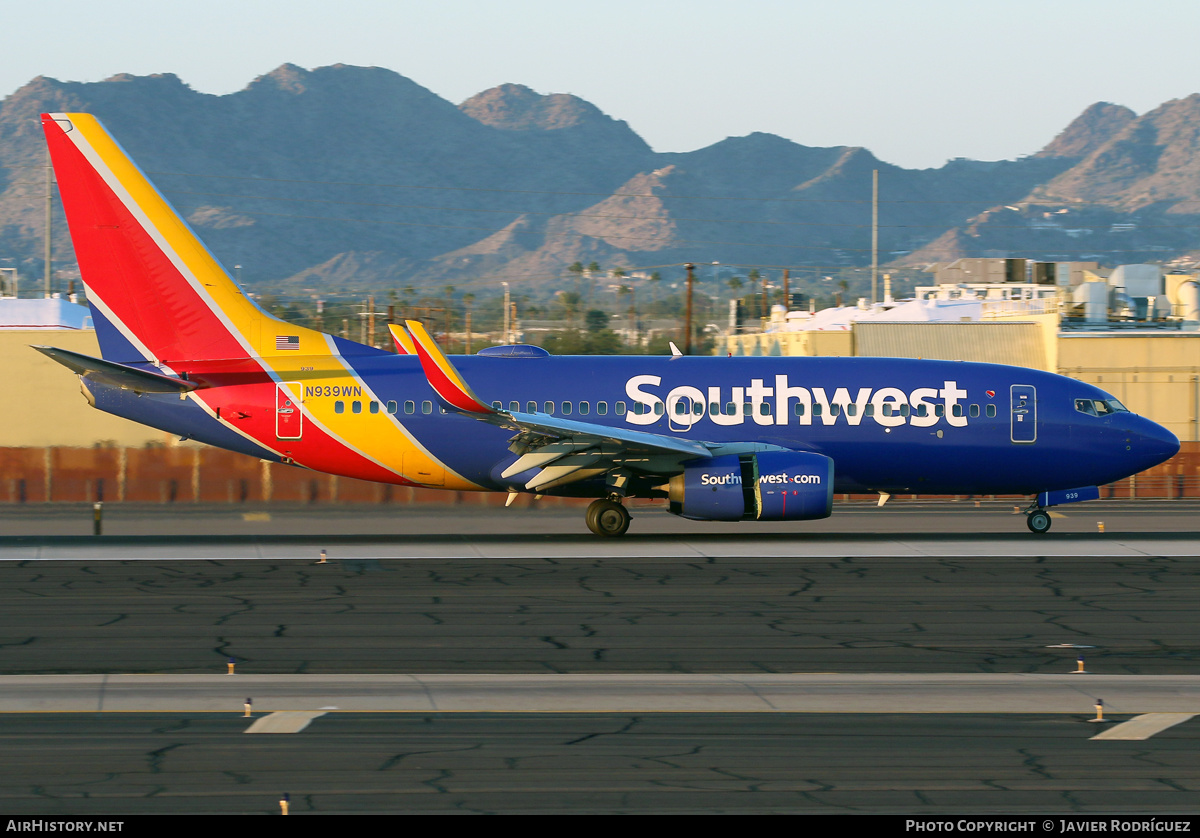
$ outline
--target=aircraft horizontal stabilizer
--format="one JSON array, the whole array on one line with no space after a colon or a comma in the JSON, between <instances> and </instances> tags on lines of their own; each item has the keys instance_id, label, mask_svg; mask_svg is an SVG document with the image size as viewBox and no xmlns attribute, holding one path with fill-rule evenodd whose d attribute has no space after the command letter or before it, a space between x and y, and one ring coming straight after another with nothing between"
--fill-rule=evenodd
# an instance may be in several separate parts
<instances>
[{"instance_id":1,"label":"aircraft horizontal stabilizer","mask_svg":"<svg viewBox=\"0 0 1200 838\"><path fill-rule=\"evenodd\" d=\"M68 350L42 345L32 345L33 348L82 376L137 393L186 393L197 389L197 383L172 376L152 372L123 364L103 360Z\"/></svg>"}]
</instances>

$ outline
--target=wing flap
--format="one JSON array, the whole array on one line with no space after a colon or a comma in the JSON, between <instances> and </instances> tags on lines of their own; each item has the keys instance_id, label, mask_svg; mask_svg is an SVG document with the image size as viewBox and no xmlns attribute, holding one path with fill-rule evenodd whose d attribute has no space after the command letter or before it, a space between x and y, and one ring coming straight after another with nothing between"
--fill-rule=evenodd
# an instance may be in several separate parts
<instances>
[{"instance_id":1,"label":"wing flap","mask_svg":"<svg viewBox=\"0 0 1200 838\"><path fill-rule=\"evenodd\" d=\"M555 461L592 447L592 443L586 442L551 443L541 446L537 450L524 454L502 472L501 477L505 479L531 469L544 467Z\"/></svg>"},{"instance_id":2,"label":"wing flap","mask_svg":"<svg viewBox=\"0 0 1200 838\"><path fill-rule=\"evenodd\" d=\"M598 469L588 469L600 461L600 455L590 457L580 458L573 458L570 463L558 465L551 465L544 468L534 477L524 485L526 489L535 490L546 488L552 484L558 485L571 481L565 480L581 471L589 471L593 473L606 471L606 467Z\"/></svg>"},{"instance_id":3,"label":"wing flap","mask_svg":"<svg viewBox=\"0 0 1200 838\"><path fill-rule=\"evenodd\" d=\"M641 431L562 419L544 414L532 414L500 411L494 422L517 431L574 440L578 442L591 439L600 442L615 443L624 449L685 455L691 458L705 459L713 456L712 450L704 443ZM488 422L487 417L476 417Z\"/></svg>"},{"instance_id":4,"label":"wing flap","mask_svg":"<svg viewBox=\"0 0 1200 838\"><path fill-rule=\"evenodd\" d=\"M603 474L608 471L608 465L598 467L573 469L569 472L551 479L539 480L535 485L532 490L540 493L567 484Z\"/></svg>"}]
</instances>

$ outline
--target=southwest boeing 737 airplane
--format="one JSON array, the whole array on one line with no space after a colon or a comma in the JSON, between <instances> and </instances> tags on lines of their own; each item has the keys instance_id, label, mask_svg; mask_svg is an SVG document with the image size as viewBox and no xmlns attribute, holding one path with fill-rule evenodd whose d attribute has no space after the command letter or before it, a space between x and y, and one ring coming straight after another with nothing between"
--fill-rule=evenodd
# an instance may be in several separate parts
<instances>
[{"instance_id":1,"label":"southwest boeing 737 airplane","mask_svg":"<svg viewBox=\"0 0 1200 838\"><path fill-rule=\"evenodd\" d=\"M1054 374L1003 365L886 358L690 357L555 357L534 346L495 346L472 356L447 358L417 321L391 327L399 355L285 322L266 313L245 294L93 115L45 114L42 121L103 358L48 347L36 347L78 374L84 394L93 407L175 434L263 459L365 480L434 488L596 498L586 512L587 527L600 536L621 536L630 525L625 498L662 498L673 513L692 520L806 521L831 515L833 493L879 493L881 503L893 494L1032 494L1026 524L1036 534L1050 529L1049 506L1098 498L1098 487L1163 462L1180 448L1175 436L1094 386Z\"/></svg>"}]
</instances>

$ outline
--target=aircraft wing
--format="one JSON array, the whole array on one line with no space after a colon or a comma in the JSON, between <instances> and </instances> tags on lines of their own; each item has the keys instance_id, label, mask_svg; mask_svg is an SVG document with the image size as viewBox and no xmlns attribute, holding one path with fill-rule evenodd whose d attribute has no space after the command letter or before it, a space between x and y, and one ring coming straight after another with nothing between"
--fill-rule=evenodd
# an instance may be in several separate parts
<instances>
[{"instance_id":1,"label":"aircraft wing","mask_svg":"<svg viewBox=\"0 0 1200 838\"><path fill-rule=\"evenodd\" d=\"M32 345L33 348L82 376L98 380L110 385L140 393L186 393L197 389L198 383L114 362L96 358L68 350L42 345Z\"/></svg>"},{"instance_id":2,"label":"aircraft wing","mask_svg":"<svg viewBox=\"0 0 1200 838\"><path fill-rule=\"evenodd\" d=\"M565 419L541 413L524 413L497 409L480 400L418 321L406 321L415 352L430 383L447 408L487 423L515 431L508 448L519 457L500 476L507 478L536 469L536 473L525 484L526 490L543 490L600 474L631 461L653 466L648 470L659 471L663 465L670 470L681 461L713 457L714 449L704 443L645 432Z\"/></svg>"}]
</instances>

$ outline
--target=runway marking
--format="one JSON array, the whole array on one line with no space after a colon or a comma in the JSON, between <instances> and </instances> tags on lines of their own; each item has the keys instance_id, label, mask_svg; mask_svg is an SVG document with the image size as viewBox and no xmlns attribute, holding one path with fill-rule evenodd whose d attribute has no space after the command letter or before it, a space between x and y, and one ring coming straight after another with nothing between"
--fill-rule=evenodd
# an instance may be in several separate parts
<instances>
[{"instance_id":1,"label":"runway marking","mask_svg":"<svg viewBox=\"0 0 1200 838\"><path fill-rule=\"evenodd\" d=\"M303 730L315 719L326 714L326 710L320 711L278 711L256 719L251 726L246 729L243 733L297 733Z\"/></svg>"},{"instance_id":2,"label":"runway marking","mask_svg":"<svg viewBox=\"0 0 1200 838\"><path fill-rule=\"evenodd\" d=\"M1092 737L1093 740L1122 740L1126 741L1145 740L1162 731L1191 719L1196 714L1188 713L1148 713L1136 717L1106 730Z\"/></svg>"}]
</instances>

